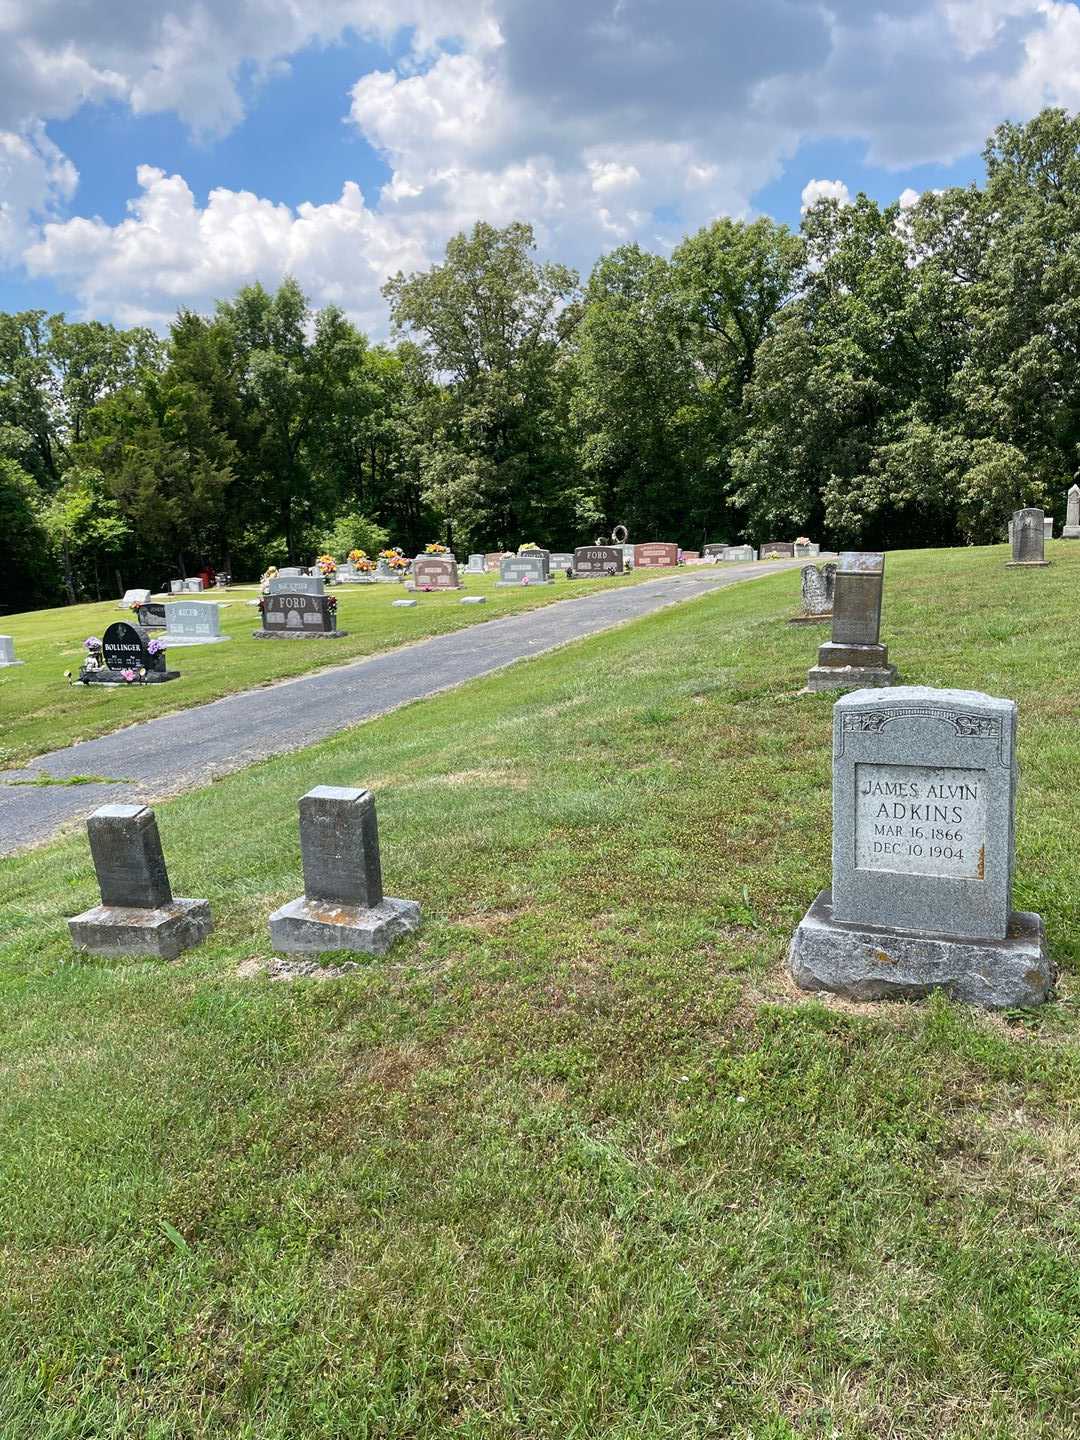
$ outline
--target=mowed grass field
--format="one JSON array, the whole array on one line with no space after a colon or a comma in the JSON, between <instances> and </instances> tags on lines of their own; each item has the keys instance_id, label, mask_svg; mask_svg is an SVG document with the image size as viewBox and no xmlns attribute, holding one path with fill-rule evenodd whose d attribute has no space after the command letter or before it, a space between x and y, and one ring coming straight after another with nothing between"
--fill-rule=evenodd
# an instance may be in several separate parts
<instances>
[{"instance_id":1,"label":"mowed grass field","mask_svg":"<svg viewBox=\"0 0 1080 1440\"><path fill-rule=\"evenodd\" d=\"M100 636L113 621L135 618L115 601L0 616L0 633L13 635L20 667L0 670L0 769L13 767L34 756L156 716L359 657L390 650L416 640L595 591L597 587L625 586L672 574L667 569L639 570L605 581L569 581L561 574L548 586L497 588L497 575L461 576L466 588L457 592L407 592L398 585L339 585L328 590L338 598L338 624L348 637L331 641L287 642L252 639L260 618L251 602L260 596L257 584L182 598L222 602L221 629L231 639L225 644L183 647L174 651L172 664L181 678L166 684L134 687L68 686L63 673L78 673L87 636ZM461 606L462 595L486 595L485 606ZM395 609L393 599L417 598L416 609Z\"/></svg>"},{"instance_id":2,"label":"mowed grass field","mask_svg":"<svg viewBox=\"0 0 1080 1440\"><path fill-rule=\"evenodd\" d=\"M1075 624L1080 548L1059 544L1048 571L1006 571L1004 548L889 556L884 631L906 681L984 689L1020 703L1016 906L1040 911L1063 976L1058 1001L1036 1014L984 1015L944 1001L860 1007L810 998L792 989L783 961L790 932L830 874L830 696L797 694L823 629L793 626L797 571L717 593L435 698L158 807L176 893L211 898L218 925L208 944L173 963L81 961L68 948L64 919L97 899L83 834L0 863L0 1435L14 1439L535 1440L1037 1439L1075 1437L1080 1403L1080 897L1076 861L1080 641ZM422 934L342 980L272 983L261 974L268 911L300 891L296 799L314 783L370 785L378 797L387 892L423 902Z\"/></svg>"}]
</instances>

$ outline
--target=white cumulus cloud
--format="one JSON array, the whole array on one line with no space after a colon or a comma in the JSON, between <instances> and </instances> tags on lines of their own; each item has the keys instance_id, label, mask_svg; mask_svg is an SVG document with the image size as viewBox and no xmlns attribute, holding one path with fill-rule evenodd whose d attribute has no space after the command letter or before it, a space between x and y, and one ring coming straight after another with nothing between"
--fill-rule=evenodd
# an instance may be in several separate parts
<instances>
[{"instance_id":1,"label":"white cumulus cloud","mask_svg":"<svg viewBox=\"0 0 1080 1440\"><path fill-rule=\"evenodd\" d=\"M805 215L815 204L824 199L836 200L840 205L848 205L852 202L847 184L839 179L832 180L824 179L811 179L804 187L801 193L801 212Z\"/></svg>"}]
</instances>

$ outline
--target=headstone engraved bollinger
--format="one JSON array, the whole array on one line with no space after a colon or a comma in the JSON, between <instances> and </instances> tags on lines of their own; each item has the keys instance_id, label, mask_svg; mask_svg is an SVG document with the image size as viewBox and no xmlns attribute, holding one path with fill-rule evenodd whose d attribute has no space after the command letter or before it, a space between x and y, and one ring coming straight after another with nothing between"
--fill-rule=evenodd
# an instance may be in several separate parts
<instances>
[{"instance_id":1,"label":"headstone engraved bollinger","mask_svg":"<svg viewBox=\"0 0 1080 1440\"><path fill-rule=\"evenodd\" d=\"M1062 538L1071 539L1080 539L1080 485L1074 483L1067 493L1067 505L1066 522L1062 532Z\"/></svg>"},{"instance_id":2,"label":"headstone engraved bollinger","mask_svg":"<svg viewBox=\"0 0 1080 1440\"><path fill-rule=\"evenodd\" d=\"M252 633L255 638L343 638L348 632L337 630L336 611L331 606L330 598L323 595L280 593L264 597L262 616L262 628Z\"/></svg>"},{"instance_id":3,"label":"headstone engraved bollinger","mask_svg":"<svg viewBox=\"0 0 1080 1440\"><path fill-rule=\"evenodd\" d=\"M161 683L179 678L179 672L166 668L166 656L163 649L152 655L148 648L152 637L141 626L125 621L119 621L107 626L102 638L101 665L97 670L81 670L79 676L80 682L87 683L123 685L129 683L123 672L146 672L138 678L144 683Z\"/></svg>"},{"instance_id":4,"label":"headstone engraved bollinger","mask_svg":"<svg viewBox=\"0 0 1080 1440\"><path fill-rule=\"evenodd\" d=\"M801 589L802 611L795 621L821 623L832 619L836 568L835 563L829 562L823 566L807 565L801 570Z\"/></svg>"},{"instance_id":5,"label":"headstone engraved bollinger","mask_svg":"<svg viewBox=\"0 0 1080 1440\"><path fill-rule=\"evenodd\" d=\"M678 565L679 555L678 545L673 542L647 542L634 546L634 565L638 568L674 567Z\"/></svg>"},{"instance_id":6,"label":"headstone engraved bollinger","mask_svg":"<svg viewBox=\"0 0 1080 1440\"><path fill-rule=\"evenodd\" d=\"M16 658L13 637L6 635L0 635L0 669L24 664L24 662Z\"/></svg>"},{"instance_id":7,"label":"headstone engraved bollinger","mask_svg":"<svg viewBox=\"0 0 1080 1440\"><path fill-rule=\"evenodd\" d=\"M365 789L317 786L300 800L300 835L305 895L275 911L268 920L273 949L289 953L349 950L382 955L397 938L419 927L421 916L419 903L384 896L374 797Z\"/></svg>"},{"instance_id":8,"label":"headstone engraved bollinger","mask_svg":"<svg viewBox=\"0 0 1080 1440\"><path fill-rule=\"evenodd\" d=\"M456 561L448 556L423 555L416 557L413 565L412 576L415 589L449 590L461 588Z\"/></svg>"},{"instance_id":9,"label":"headstone engraved bollinger","mask_svg":"<svg viewBox=\"0 0 1080 1440\"><path fill-rule=\"evenodd\" d=\"M879 644L885 556L878 552L842 552L839 558L834 579L832 639L819 647L817 664L808 672L807 689L813 691L836 689L855 689L896 684L896 666L889 663L887 646Z\"/></svg>"},{"instance_id":10,"label":"headstone engraved bollinger","mask_svg":"<svg viewBox=\"0 0 1080 1440\"><path fill-rule=\"evenodd\" d=\"M574 553L574 578L589 577L601 577L624 572L624 553L621 545L578 547Z\"/></svg>"},{"instance_id":11,"label":"headstone engraved bollinger","mask_svg":"<svg viewBox=\"0 0 1080 1440\"><path fill-rule=\"evenodd\" d=\"M1008 563L1009 568L1016 566L1041 567L1050 564L1045 560L1044 549L1045 532L1043 511L1035 506L1014 512L1011 536L1012 540L1011 559Z\"/></svg>"},{"instance_id":12,"label":"headstone engraved bollinger","mask_svg":"<svg viewBox=\"0 0 1080 1440\"><path fill-rule=\"evenodd\" d=\"M204 940L212 928L211 910L207 900L173 897L154 813L148 806L119 804L100 807L88 820L89 843L101 894L101 904L67 921L73 945L82 952L104 956L150 955L169 960Z\"/></svg>"},{"instance_id":13,"label":"headstone engraved bollinger","mask_svg":"<svg viewBox=\"0 0 1080 1440\"><path fill-rule=\"evenodd\" d=\"M196 645L222 643L232 638L220 634L220 605L215 602L191 601L174 601L165 606L165 643L171 648Z\"/></svg>"},{"instance_id":14,"label":"headstone engraved bollinger","mask_svg":"<svg viewBox=\"0 0 1080 1440\"><path fill-rule=\"evenodd\" d=\"M817 897L793 936L789 955L794 978L803 989L826 990L859 1000L916 997L941 987L960 1000L992 1008L1039 1004L1049 997L1057 972L1046 952L1041 916L1012 910L1016 784L1016 703L974 692L912 686L882 692L866 690L841 697L833 711L833 885Z\"/></svg>"},{"instance_id":15,"label":"headstone engraved bollinger","mask_svg":"<svg viewBox=\"0 0 1080 1440\"><path fill-rule=\"evenodd\" d=\"M511 555L503 557L500 566L500 576L496 587L520 586L526 580L532 585L550 584L547 559L544 553L536 551L526 551L515 556Z\"/></svg>"}]
</instances>

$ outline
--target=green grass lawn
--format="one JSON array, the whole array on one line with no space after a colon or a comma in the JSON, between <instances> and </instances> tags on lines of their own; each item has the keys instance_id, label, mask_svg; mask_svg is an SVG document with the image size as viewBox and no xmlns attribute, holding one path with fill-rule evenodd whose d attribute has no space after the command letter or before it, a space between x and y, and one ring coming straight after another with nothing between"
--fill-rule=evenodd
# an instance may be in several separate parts
<instances>
[{"instance_id":1,"label":"green grass lawn","mask_svg":"<svg viewBox=\"0 0 1080 1440\"><path fill-rule=\"evenodd\" d=\"M121 728L129 724L358 657L385 651L412 641L593 591L598 586L627 586L673 573L665 570L641 570L603 582L557 578L551 586L496 588L497 575L462 576L466 588L461 592L417 593L416 609L394 609L391 602L407 592L389 584L337 586L339 627L349 633L344 640L305 642L254 641L252 633L259 625L258 611L247 602L259 597L259 586L241 586L185 598L223 601L222 632L232 637L228 644L188 647L175 650L173 664L182 677L167 684L128 688L68 686L63 672L78 673L87 636L101 636L110 622L133 618L111 601L0 617L0 633L12 634L22 666L0 670L0 768L10 768L36 755ZM461 596L485 593L485 607L461 606Z\"/></svg>"},{"instance_id":2,"label":"green grass lawn","mask_svg":"<svg viewBox=\"0 0 1080 1440\"><path fill-rule=\"evenodd\" d=\"M989 1016L943 1002L855 1007L801 996L785 976L787 938L830 872L830 696L798 696L822 629L786 625L799 589L795 572L717 593L403 710L157 807L176 893L211 898L218 925L208 944L173 964L76 960L63 921L97 899L82 833L0 865L0 1265L0 1435L18 1440L209 1437L233 1440L696 1440L887 1437L905 1440L1030 1440L1076 1436L1080 1396L1080 896L1076 860L1080 644L1075 623L1080 546L1055 545L1048 571L1005 571L1005 547L889 556L884 633L905 680L1013 696L1021 707L1016 906L1040 911L1063 976L1060 999L1036 1015ZM295 802L312 784L368 784L378 795L387 890L424 903L422 934L342 980L277 983L245 975L267 956L266 915L301 889Z\"/></svg>"}]
</instances>

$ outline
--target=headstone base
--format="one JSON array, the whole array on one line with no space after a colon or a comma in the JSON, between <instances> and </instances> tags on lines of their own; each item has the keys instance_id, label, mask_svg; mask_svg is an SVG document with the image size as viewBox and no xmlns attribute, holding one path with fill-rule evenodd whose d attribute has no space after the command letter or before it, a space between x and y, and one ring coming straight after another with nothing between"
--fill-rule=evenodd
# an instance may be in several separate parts
<instances>
[{"instance_id":1,"label":"headstone base","mask_svg":"<svg viewBox=\"0 0 1080 1440\"><path fill-rule=\"evenodd\" d=\"M336 582L340 585L357 584L367 585L376 583L376 576L365 574L358 574L356 575L339 575Z\"/></svg>"},{"instance_id":2,"label":"headstone base","mask_svg":"<svg viewBox=\"0 0 1080 1440\"><path fill-rule=\"evenodd\" d=\"M500 580L496 582L496 588L531 588L553 584L552 580L538 580L530 578L527 586L520 580Z\"/></svg>"},{"instance_id":3,"label":"headstone base","mask_svg":"<svg viewBox=\"0 0 1080 1440\"><path fill-rule=\"evenodd\" d=\"M22 660L18 659L13 659L9 660L5 659L0 659L0 668L7 668L22 665L26 662Z\"/></svg>"},{"instance_id":4,"label":"headstone base","mask_svg":"<svg viewBox=\"0 0 1080 1440\"><path fill-rule=\"evenodd\" d=\"M162 683L180 678L180 672L168 670L160 671L147 671L145 675L133 681L127 681L121 671L100 668L92 671L80 671L78 682L84 684L131 685Z\"/></svg>"},{"instance_id":5,"label":"headstone base","mask_svg":"<svg viewBox=\"0 0 1080 1440\"><path fill-rule=\"evenodd\" d=\"M812 692L842 689L879 688L893 686L897 681L897 668L888 661L888 647L881 645L854 645L828 641L818 647L818 664L809 670L806 689Z\"/></svg>"},{"instance_id":6,"label":"headstone base","mask_svg":"<svg viewBox=\"0 0 1080 1440\"><path fill-rule=\"evenodd\" d=\"M269 919L271 943L275 950L287 953L311 953L346 950L381 955L399 938L419 928L421 917L420 904L414 901L385 897L376 907L364 908L310 900L302 896L272 913Z\"/></svg>"},{"instance_id":7,"label":"headstone base","mask_svg":"<svg viewBox=\"0 0 1080 1440\"><path fill-rule=\"evenodd\" d=\"M327 631L311 629L305 630L298 629L289 631L260 629L253 632L253 638L260 639L320 639L343 638L349 634L340 630Z\"/></svg>"},{"instance_id":8,"label":"headstone base","mask_svg":"<svg viewBox=\"0 0 1080 1440\"><path fill-rule=\"evenodd\" d=\"M487 596L465 596L458 602L463 605L470 605L487 604Z\"/></svg>"},{"instance_id":9,"label":"headstone base","mask_svg":"<svg viewBox=\"0 0 1080 1440\"><path fill-rule=\"evenodd\" d=\"M833 916L831 890L821 891L795 932L789 948L790 971L797 985L807 991L826 991L856 1001L914 999L940 988L959 1001L992 1009L1033 1006L1049 999L1058 973L1046 950L1041 916L1031 912L1012 912L1005 940L966 940L837 922Z\"/></svg>"},{"instance_id":10,"label":"headstone base","mask_svg":"<svg viewBox=\"0 0 1080 1440\"><path fill-rule=\"evenodd\" d=\"M224 635L208 636L166 636L162 637L162 642L166 649L170 649L202 645L221 643L231 640L231 636Z\"/></svg>"},{"instance_id":11,"label":"headstone base","mask_svg":"<svg viewBox=\"0 0 1080 1440\"><path fill-rule=\"evenodd\" d=\"M1066 525L1063 529L1061 538L1068 539L1080 539L1080 526L1074 526Z\"/></svg>"},{"instance_id":12,"label":"headstone base","mask_svg":"<svg viewBox=\"0 0 1080 1440\"><path fill-rule=\"evenodd\" d=\"M199 944L209 935L213 927L210 905L206 900L175 898L170 905L157 909L99 905L67 921L72 942L80 952L101 956L152 956L163 959L174 959L182 952Z\"/></svg>"},{"instance_id":13,"label":"headstone base","mask_svg":"<svg viewBox=\"0 0 1080 1440\"><path fill-rule=\"evenodd\" d=\"M1006 568L1044 568L1050 565L1052 562L1045 560L1037 560L1033 561L1014 561L1006 562Z\"/></svg>"}]
</instances>

